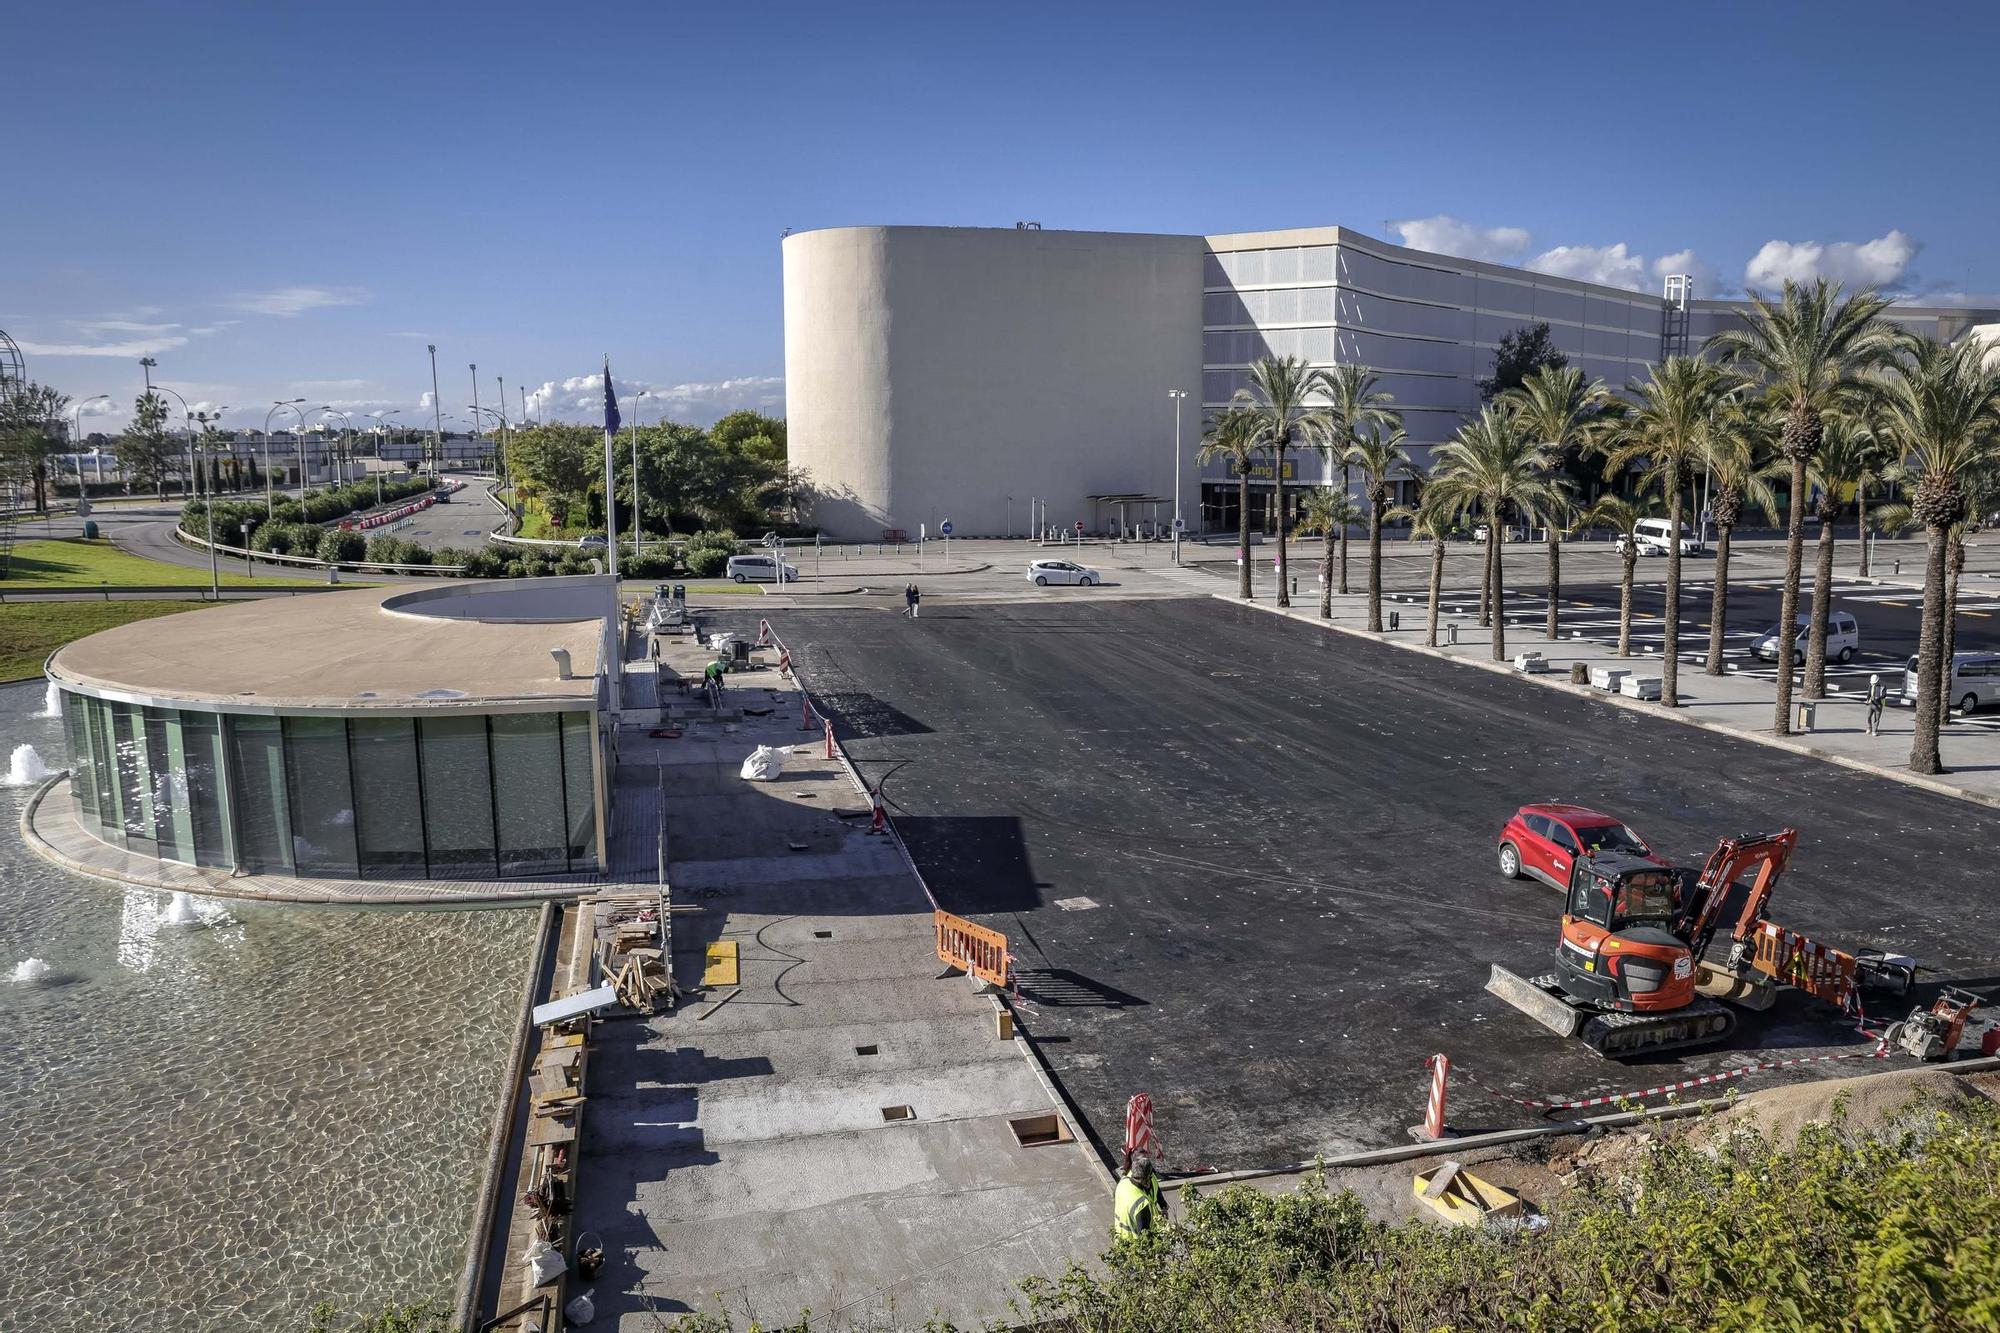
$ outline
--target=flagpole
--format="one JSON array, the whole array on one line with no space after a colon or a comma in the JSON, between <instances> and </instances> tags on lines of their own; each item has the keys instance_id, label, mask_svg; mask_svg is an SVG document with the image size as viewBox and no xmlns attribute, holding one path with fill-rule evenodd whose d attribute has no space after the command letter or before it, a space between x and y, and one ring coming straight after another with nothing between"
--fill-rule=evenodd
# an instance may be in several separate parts
<instances>
[{"instance_id":1,"label":"flagpole","mask_svg":"<svg viewBox=\"0 0 2000 1333\"><path fill-rule=\"evenodd\" d=\"M611 620L608 637L612 647L608 676L611 686L611 707L614 715L622 710L622 675L624 640L622 604L618 590L618 546L615 511L613 415L617 412L607 353L604 359L604 388L606 399L603 460L604 464L606 533L608 570L611 577Z\"/></svg>"},{"instance_id":2,"label":"flagpole","mask_svg":"<svg viewBox=\"0 0 2000 1333\"><path fill-rule=\"evenodd\" d=\"M614 459L614 441L607 416L604 443L605 517L607 530L608 568L615 582L618 574L618 547L615 510ZM607 353L604 368L607 397L611 392Z\"/></svg>"}]
</instances>

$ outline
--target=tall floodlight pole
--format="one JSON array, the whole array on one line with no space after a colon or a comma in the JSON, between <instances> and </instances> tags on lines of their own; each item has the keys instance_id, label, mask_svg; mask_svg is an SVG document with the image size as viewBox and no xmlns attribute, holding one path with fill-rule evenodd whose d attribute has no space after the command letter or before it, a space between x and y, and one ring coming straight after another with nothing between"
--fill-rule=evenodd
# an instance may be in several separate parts
<instances>
[{"instance_id":1,"label":"tall floodlight pole","mask_svg":"<svg viewBox=\"0 0 2000 1333\"><path fill-rule=\"evenodd\" d=\"M263 468L265 476L267 496L267 522L274 517L274 491L270 461L271 419L283 404L274 402L267 414L262 433Z\"/></svg>"},{"instance_id":2,"label":"tall floodlight pole","mask_svg":"<svg viewBox=\"0 0 2000 1333\"><path fill-rule=\"evenodd\" d=\"M474 413L472 420L473 437L476 442L480 429L480 424L478 396L477 371L476 363L469 363L469 369L471 373L473 396L472 409Z\"/></svg>"},{"instance_id":3,"label":"tall floodlight pole","mask_svg":"<svg viewBox=\"0 0 2000 1333\"><path fill-rule=\"evenodd\" d=\"M430 355L433 380L434 429L430 467L433 484L436 479L436 460L442 448L442 423L441 398L439 393L436 360L436 345L429 343L428 348Z\"/></svg>"},{"instance_id":4,"label":"tall floodlight pole","mask_svg":"<svg viewBox=\"0 0 2000 1333\"><path fill-rule=\"evenodd\" d=\"M496 382L499 390L498 399L500 409L499 418L501 423L499 440L496 449L495 468L496 480L504 484L504 476L506 464L506 452L508 433L508 423L504 415L505 400L504 385L504 377L496 376Z\"/></svg>"},{"instance_id":5,"label":"tall floodlight pole","mask_svg":"<svg viewBox=\"0 0 2000 1333\"><path fill-rule=\"evenodd\" d=\"M650 395L650 391L641 391L634 397L632 438L631 445L633 502L633 533L635 548L635 557L643 551L642 523L640 509L639 427L640 400Z\"/></svg>"},{"instance_id":6,"label":"tall floodlight pole","mask_svg":"<svg viewBox=\"0 0 2000 1333\"><path fill-rule=\"evenodd\" d=\"M348 468L351 457L352 423L348 413L339 409L335 409L328 405L322 405L320 411L324 414L338 415L343 419L344 431L337 455L340 466L339 476L342 485L348 484L351 479Z\"/></svg>"},{"instance_id":7,"label":"tall floodlight pole","mask_svg":"<svg viewBox=\"0 0 2000 1333\"><path fill-rule=\"evenodd\" d=\"M1174 414L1174 484L1175 488L1173 557L1176 565L1181 564L1181 541L1183 528L1181 491L1182 483L1181 444L1181 425L1183 402L1188 395L1188 390L1171 389L1169 394Z\"/></svg>"}]
</instances>

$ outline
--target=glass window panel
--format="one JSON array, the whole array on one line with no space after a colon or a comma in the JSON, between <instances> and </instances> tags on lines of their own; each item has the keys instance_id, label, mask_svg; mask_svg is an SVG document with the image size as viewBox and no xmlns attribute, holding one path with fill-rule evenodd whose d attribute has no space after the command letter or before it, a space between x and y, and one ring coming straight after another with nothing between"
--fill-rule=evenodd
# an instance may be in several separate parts
<instances>
[{"instance_id":1,"label":"glass window panel","mask_svg":"<svg viewBox=\"0 0 2000 1333\"><path fill-rule=\"evenodd\" d=\"M354 876L357 872L355 821L347 748L346 725L342 718L294 717L284 719L283 727L295 866L300 875Z\"/></svg>"},{"instance_id":2,"label":"glass window panel","mask_svg":"<svg viewBox=\"0 0 2000 1333\"><path fill-rule=\"evenodd\" d=\"M495 837L485 716L423 718L420 723L421 765L430 874L434 877L491 877L496 874Z\"/></svg>"},{"instance_id":3,"label":"glass window panel","mask_svg":"<svg viewBox=\"0 0 2000 1333\"><path fill-rule=\"evenodd\" d=\"M562 713L563 756L571 870L595 869L597 863L595 792L593 762L596 746L593 718L587 713Z\"/></svg>"},{"instance_id":4,"label":"glass window panel","mask_svg":"<svg viewBox=\"0 0 2000 1333\"><path fill-rule=\"evenodd\" d=\"M160 857L191 864L194 860L194 836L186 782L186 763L177 710L148 707L143 710L150 778L150 794L154 810Z\"/></svg>"},{"instance_id":5,"label":"glass window panel","mask_svg":"<svg viewBox=\"0 0 2000 1333\"><path fill-rule=\"evenodd\" d=\"M494 781L494 802L498 819L499 868L502 876L558 872L567 869L566 805L559 714L497 714L490 717Z\"/></svg>"},{"instance_id":6,"label":"glass window panel","mask_svg":"<svg viewBox=\"0 0 2000 1333\"><path fill-rule=\"evenodd\" d=\"M185 766L183 770L193 837L195 863L210 866L232 865L223 777L220 721L217 715L183 710L179 716Z\"/></svg>"},{"instance_id":7,"label":"glass window panel","mask_svg":"<svg viewBox=\"0 0 2000 1333\"><path fill-rule=\"evenodd\" d=\"M96 777L87 723L88 700L83 696L63 692L61 701L69 759L72 798L87 826L97 823L97 807Z\"/></svg>"},{"instance_id":8,"label":"glass window panel","mask_svg":"<svg viewBox=\"0 0 2000 1333\"><path fill-rule=\"evenodd\" d=\"M423 878L427 873L422 794L419 778L415 721L408 718L355 718L349 720L350 745L356 813L357 844L360 873L369 878Z\"/></svg>"},{"instance_id":9,"label":"glass window panel","mask_svg":"<svg viewBox=\"0 0 2000 1333\"><path fill-rule=\"evenodd\" d=\"M243 869L255 873L291 873L293 868L292 842L281 727L276 717L232 716L225 719L225 733L229 744L231 805L237 816L238 843Z\"/></svg>"},{"instance_id":10,"label":"glass window panel","mask_svg":"<svg viewBox=\"0 0 2000 1333\"><path fill-rule=\"evenodd\" d=\"M122 846L124 833L115 760L116 747L112 710L109 702L92 699L87 706L86 721L90 736L98 796L99 828L111 840Z\"/></svg>"},{"instance_id":11,"label":"glass window panel","mask_svg":"<svg viewBox=\"0 0 2000 1333\"><path fill-rule=\"evenodd\" d=\"M1307 247L1303 253L1303 279L1307 281L1330 281L1334 275L1334 249L1330 246Z\"/></svg>"},{"instance_id":12,"label":"glass window panel","mask_svg":"<svg viewBox=\"0 0 2000 1333\"><path fill-rule=\"evenodd\" d=\"M122 703L112 703L114 755L123 835L130 849L157 856L158 850L151 793L152 775L147 759L144 717L139 707Z\"/></svg>"},{"instance_id":13,"label":"glass window panel","mask_svg":"<svg viewBox=\"0 0 2000 1333\"><path fill-rule=\"evenodd\" d=\"M1266 281L1272 283L1295 283L1300 281L1301 263L1300 251L1296 248L1281 248L1267 252Z\"/></svg>"}]
</instances>

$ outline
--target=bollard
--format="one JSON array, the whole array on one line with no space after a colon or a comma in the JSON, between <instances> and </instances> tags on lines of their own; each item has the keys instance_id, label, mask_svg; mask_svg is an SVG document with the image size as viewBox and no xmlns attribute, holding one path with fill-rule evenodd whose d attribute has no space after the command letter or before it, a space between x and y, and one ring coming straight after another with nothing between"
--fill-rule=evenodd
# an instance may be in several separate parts
<instances>
[{"instance_id":1,"label":"bollard","mask_svg":"<svg viewBox=\"0 0 2000 1333\"><path fill-rule=\"evenodd\" d=\"M1425 1062L1432 1072L1432 1076L1424 1124L1417 1133L1419 1138L1434 1141L1446 1138L1446 1120L1447 1090L1450 1062L1446 1054L1438 1053Z\"/></svg>"},{"instance_id":2,"label":"bollard","mask_svg":"<svg viewBox=\"0 0 2000 1333\"><path fill-rule=\"evenodd\" d=\"M1892 562L1892 573L1895 575L1900 575L1900 559L1897 559Z\"/></svg>"},{"instance_id":3,"label":"bollard","mask_svg":"<svg viewBox=\"0 0 2000 1333\"><path fill-rule=\"evenodd\" d=\"M1389 614L1389 630L1395 631L1400 629L1400 611L1396 610L1391 610Z\"/></svg>"},{"instance_id":4,"label":"bollard","mask_svg":"<svg viewBox=\"0 0 2000 1333\"><path fill-rule=\"evenodd\" d=\"M1457 645L1459 641L1458 631L1460 627L1455 623L1451 623L1448 627L1448 645Z\"/></svg>"}]
</instances>

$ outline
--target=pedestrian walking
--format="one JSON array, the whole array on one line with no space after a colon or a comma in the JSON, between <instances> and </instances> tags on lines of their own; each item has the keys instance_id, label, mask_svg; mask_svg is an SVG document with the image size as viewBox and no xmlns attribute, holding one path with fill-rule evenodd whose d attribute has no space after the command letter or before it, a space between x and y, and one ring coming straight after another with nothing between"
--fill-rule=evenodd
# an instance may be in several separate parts
<instances>
[{"instance_id":1,"label":"pedestrian walking","mask_svg":"<svg viewBox=\"0 0 2000 1333\"><path fill-rule=\"evenodd\" d=\"M918 618L921 594L916 584L912 582L907 584L904 593L906 604L905 616L913 620Z\"/></svg>"},{"instance_id":2,"label":"pedestrian walking","mask_svg":"<svg viewBox=\"0 0 2000 1333\"><path fill-rule=\"evenodd\" d=\"M1141 1153L1134 1156L1125 1176L1118 1183L1114 1197L1114 1234L1120 1238L1134 1238L1151 1232L1165 1220L1165 1208L1161 1198L1153 1163L1147 1154Z\"/></svg>"},{"instance_id":3,"label":"pedestrian walking","mask_svg":"<svg viewBox=\"0 0 2000 1333\"><path fill-rule=\"evenodd\" d=\"M1879 675L1872 677L1866 717L1866 731L1871 737L1879 735L1879 727L1885 700L1885 693Z\"/></svg>"}]
</instances>

